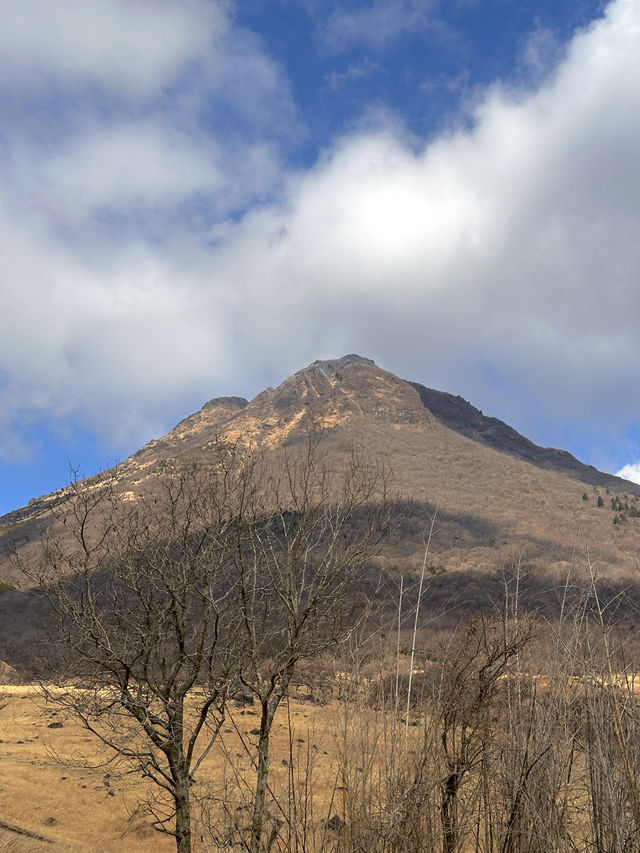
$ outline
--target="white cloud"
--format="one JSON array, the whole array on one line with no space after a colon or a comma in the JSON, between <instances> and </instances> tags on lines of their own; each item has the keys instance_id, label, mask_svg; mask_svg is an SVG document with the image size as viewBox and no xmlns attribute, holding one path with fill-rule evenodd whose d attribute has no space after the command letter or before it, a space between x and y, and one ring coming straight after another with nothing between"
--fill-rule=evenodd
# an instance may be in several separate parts
<instances>
[{"instance_id":1,"label":"white cloud","mask_svg":"<svg viewBox=\"0 0 640 853\"><path fill-rule=\"evenodd\" d=\"M25 0L8 8L0 34L0 183L15 216L37 216L42 227L53 229L58 239L73 237L78 245L90 240L85 225L94 228L96 216L130 223L136 217L157 235L156 221L179 215L189 205L201 206L203 216L224 216L273 191L281 174L281 143L299 132L288 80L255 36L234 24L224 0L181 0L173 4L158 0L62 0L54 5L45 0ZM173 87L171 97L166 97L167 87Z\"/></svg>"},{"instance_id":2,"label":"white cloud","mask_svg":"<svg viewBox=\"0 0 640 853\"><path fill-rule=\"evenodd\" d=\"M620 470L616 471L616 475L632 482L640 484L640 462L624 465Z\"/></svg>"},{"instance_id":3,"label":"white cloud","mask_svg":"<svg viewBox=\"0 0 640 853\"><path fill-rule=\"evenodd\" d=\"M551 30L538 26L529 36L522 52L521 61L522 70L529 79L531 83L543 81L551 69L555 67L563 56L564 46L558 39Z\"/></svg>"},{"instance_id":4,"label":"white cloud","mask_svg":"<svg viewBox=\"0 0 640 853\"><path fill-rule=\"evenodd\" d=\"M244 200L269 192L280 177L275 137L249 139L247 164L221 130L204 142L159 114L105 125L103 146L96 125L55 145L50 152L29 155L13 179L5 167L4 197L0 197L0 236L8 259L0 272L5 330L0 341L0 366L6 379L0 391L0 408L5 412L50 412L136 441L172 406L222 393L259 391L258 363L273 380L314 359L358 350L403 375L462 393L479 403L491 399L496 377L510 385L521 426L541 412L598 427L638 416L633 388L637 385L640 246L638 151L640 147L640 6L633 0L615 0L605 18L575 37L556 73L536 92L515 92L496 85L478 104L471 126L422 146L391 123L339 139L316 166L287 175L279 203L259 201L245 216L212 225L209 208L192 234L172 221L149 241L143 226L165 203L179 204L204 188L208 206L220 212L238 174ZM62 233L59 211L94 219L82 250ZM121 207L134 216L125 238L95 224L96 211ZM288 89L254 41L243 41L257 68L272 68L265 84L265 101ZM243 112L252 114L254 71L245 78Z\"/></svg>"},{"instance_id":5,"label":"white cloud","mask_svg":"<svg viewBox=\"0 0 640 853\"><path fill-rule=\"evenodd\" d=\"M194 207L203 210L199 217L223 217L271 191L281 177L281 158L276 141L243 139L228 141L204 134L196 129L190 134L165 124L156 117L155 121L150 119L85 127L48 153L27 145L15 145L0 164L0 173L6 201L18 217L36 214L42 226L56 232L59 239L70 239L84 251L97 249L92 240L108 219L114 228L124 228L134 234L158 233L158 229L171 232L165 238L175 238L183 228L193 228L193 216L181 224L181 211Z\"/></svg>"},{"instance_id":6,"label":"white cloud","mask_svg":"<svg viewBox=\"0 0 640 853\"><path fill-rule=\"evenodd\" d=\"M333 71L325 77L329 87L333 91L337 91L357 81L369 78L379 70L379 64L367 58L350 64L344 72Z\"/></svg>"},{"instance_id":7,"label":"white cloud","mask_svg":"<svg viewBox=\"0 0 640 853\"><path fill-rule=\"evenodd\" d=\"M322 31L323 42L331 51L340 52L356 45L365 45L374 49L382 49L399 36L407 32L425 29L431 24L431 8L436 5L435 0L375 0L375 2L347 11L340 7L331 14Z\"/></svg>"},{"instance_id":8,"label":"white cloud","mask_svg":"<svg viewBox=\"0 0 640 853\"><path fill-rule=\"evenodd\" d=\"M4 430L0 429L1 443L15 454L16 436L7 426L12 416L26 421L45 414L54 421L69 418L109 436L114 445L149 434L165 404L172 406L209 381L219 381L223 373L224 358L230 347L224 332L225 305L220 299L220 317L208 315L205 324L201 315L202 301L192 290L193 281L184 276L180 268L141 245L131 244L119 247L111 261L104 259L83 262L68 251L33 234L18 233L5 221L0 221L0 231L12 251L0 275L4 316L10 319L0 340L0 364L7 380L1 390Z\"/></svg>"},{"instance_id":9,"label":"white cloud","mask_svg":"<svg viewBox=\"0 0 640 853\"><path fill-rule=\"evenodd\" d=\"M0 34L0 89L38 90L50 83L75 88L88 82L125 91L137 96L153 94L172 81L185 64L204 57L214 41L225 33L228 23L221 3L198 0L180 0L168 3L149 0L21 0L3 4Z\"/></svg>"},{"instance_id":10,"label":"white cloud","mask_svg":"<svg viewBox=\"0 0 640 853\"><path fill-rule=\"evenodd\" d=\"M94 0L90 3L76 0L26 0L3 9L0 51L0 241L5 262L0 273L4 323L0 344L0 454L12 458L26 450L19 425L35 418L71 419L119 440L144 437L168 401L184 400L208 378L225 375L224 297L214 299L220 318L202 316L204 284L200 275L184 269L202 250L213 218L234 214L238 208L270 194L281 178L281 142L298 131L288 80L257 38L233 23L226 0ZM187 258L172 256L176 246L182 246Z\"/></svg>"},{"instance_id":11,"label":"white cloud","mask_svg":"<svg viewBox=\"0 0 640 853\"><path fill-rule=\"evenodd\" d=\"M83 218L94 211L115 206L122 209L153 205L167 207L192 195L216 193L224 181L215 144L197 144L186 136L149 122L119 126L112 126L83 133L43 162L40 175L36 176L40 183L40 193L48 197L51 203L60 204L68 217Z\"/></svg>"}]
</instances>

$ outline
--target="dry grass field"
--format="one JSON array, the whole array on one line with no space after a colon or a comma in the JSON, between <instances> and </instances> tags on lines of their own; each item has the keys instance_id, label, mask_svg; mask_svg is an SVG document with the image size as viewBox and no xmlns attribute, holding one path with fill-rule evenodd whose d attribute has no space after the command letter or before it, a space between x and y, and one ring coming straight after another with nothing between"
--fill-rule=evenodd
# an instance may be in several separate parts
<instances>
[{"instance_id":1,"label":"dry grass field","mask_svg":"<svg viewBox=\"0 0 640 853\"><path fill-rule=\"evenodd\" d=\"M600 658L597 629L549 631L549 626L471 620L440 644L441 660L430 663L422 657L415 671L410 712L407 716L406 691L394 694L393 685L407 685L408 661L374 649L348 673L336 671L332 694L309 696L307 686L294 687L276 715L271 746L267 828L261 851L321 853L415 853L429 849L446 853L577 853L637 850L640 839L640 790L634 770L640 760L640 707L637 676L623 663L633 651L629 645L619 646L615 629L607 632L606 657ZM158 835L136 809L155 789L122 765L107 764L96 739L45 699L36 685L0 686L0 853L119 851L168 853L176 848L172 839ZM194 850L241 849L253 795L257 709L234 699L222 730L222 737L207 756L193 787Z\"/></svg>"},{"instance_id":2,"label":"dry grass field","mask_svg":"<svg viewBox=\"0 0 640 853\"><path fill-rule=\"evenodd\" d=\"M138 803L149 790L142 779L115 766L104 764L105 754L94 738L75 721L62 718L59 711L46 704L37 686L9 686L0 688L6 706L0 712L0 852L11 851L99 851L109 853L126 850L135 853L171 851L176 848L173 840L152 830L145 819L133 816ZM315 806L322 802L328 811L316 818L325 822L331 813L331 795L335 786L339 705L334 701L322 706L301 699L293 698L280 711L274 727L272 755L272 788L286 790L291 766L313 773ZM224 760L219 749L208 758L200 786L225 797L228 810L241 816L251 782L251 762L247 747L255 738L251 734L259 719L251 708L232 708L223 735ZM61 722L62 728L50 727Z\"/></svg>"},{"instance_id":3,"label":"dry grass field","mask_svg":"<svg viewBox=\"0 0 640 853\"><path fill-rule=\"evenodd\" d=\"M109 767L99 767L101 758L94 738L76 723L61 719L57 711L45 705L36 687L28 686L21 687L11 686L2 689L7 705L0 713L0 758L2 770L0 788L3 822L26 832L23 837L5 830L6 836L12 836L17 849L76 851L102 850L106 852L125 850L137 851L172 849L156 833L128 822L129 801L135 805L134 780L110 775ZM98 766L93 769L76 765L84 758ZM38 842L27 838L26 833L46 838L48 842ZM62 728L49 728L54 723L62 723Z\"/></svg>"}]
</instances>

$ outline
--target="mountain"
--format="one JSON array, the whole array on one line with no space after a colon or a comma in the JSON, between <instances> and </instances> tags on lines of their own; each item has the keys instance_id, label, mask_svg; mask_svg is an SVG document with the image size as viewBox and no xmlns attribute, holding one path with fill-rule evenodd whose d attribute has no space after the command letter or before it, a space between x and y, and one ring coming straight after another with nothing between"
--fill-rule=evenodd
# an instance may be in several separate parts
<instances>
[{"instance_id":1,"label":"mountain","mask_svg":"<svg viewBox=\"0 0 640 853\"><path fill-rule=\"evenodd\" d=\"M302 441L310 424L322 425L324 450L339 461L355 442L388 462L405 508L401 529L380 558L381 569L391 578L418 573L424 558L424 532L435 512L436 521L429 559L432 588L474 604L499 590L505 572L518 563L525 572L557 582L570 568L574 575L587 572L586 553L598 572L615 583L634 575L640 535L640 486L586 466L565 451L539 447L501 421L487 416L462 398L401 379L357 354L338 359L315 362L249 401L237 396L212 399L162 438L151 441L112 471L86 480L97 487L106 475L116 480L116 490L132 501L153 489L155 478L176 460L205 460L217 438L259 445L276 459L283 449ZM0 518L0 581L20 583L8 558L14 548L27 558L36 554L42 532L59 535L62 529L50 513L65 498L64 488ZM18 592L0 594L0 622L25 605Z\"/></svg>"}]
</instances>

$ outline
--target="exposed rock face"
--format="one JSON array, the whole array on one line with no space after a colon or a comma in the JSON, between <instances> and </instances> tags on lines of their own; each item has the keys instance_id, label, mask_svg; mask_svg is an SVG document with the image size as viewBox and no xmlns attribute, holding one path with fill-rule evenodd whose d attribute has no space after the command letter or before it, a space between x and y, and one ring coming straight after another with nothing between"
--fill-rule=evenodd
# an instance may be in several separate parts
<instances>
[{"instance_id":1,"label":"exposed rock face","mask_svg":"<svg viewBox=\"0 0 640 853\"><path fill-rule=\"evenodd\" d=\"M150 441L124 463L132 468L167 458L186 451L200 448L217 435L221 427L230 422L247 407L248 401L241 397L222 397L210 400L197 412L185 418L170 432L162 438Z\"/></svg>"},{"instance_id":2,"label":"exposed rock face","mask_svg":"<svg viewBox=\"0 0 640 853\"><path fill-rule=\"evenodd\" d=\"M281 437L280 431L289 434L295 425L315 419L325 429L339 427L354 419L366 417L397 423L415 423L430 418L411 384L376 366L372 360L355 355L348 355L338 360L317 361L287 379L276 389L268 389L253 400L246 412L259 423L268 423L276 430L270 439L275 445Z\"/></svg>"}]
</instances>

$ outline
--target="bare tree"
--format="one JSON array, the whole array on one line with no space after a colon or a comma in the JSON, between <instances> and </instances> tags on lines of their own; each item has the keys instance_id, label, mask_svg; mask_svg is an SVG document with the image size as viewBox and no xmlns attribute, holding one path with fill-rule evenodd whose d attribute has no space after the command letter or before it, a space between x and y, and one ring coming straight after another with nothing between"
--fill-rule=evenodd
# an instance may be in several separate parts
<instances>
[{"instance_id":1,"label":"bare tree","mask_svg":"<svg viewBox=\"0 0 640 853\"><path fill-rule=\"evenodd\" d=\"M275 714L291 683L300 659L316 656L342 640L356 624L358 616L356 590L363 590L364 576L373 555L377 553L392 521L393 505L387 498L387 473L383 465L354 448L346 464L336 471L321 450L318 435L312 433L304 446L284 454L276 467L257 462L231 525L234 534L225 540L234 581L238 586L238 600L246 650L241 669L242 682L257 698L261 715L256 758L256 778L248 849L253 853L260 850L267 807L270 737Z\"/></svg>"},{"instance_id":2,"label":"bare tree","mask_svg":"<svg viewBox=\"0 0 640 853\"><path fill-rule=\"evenodd\" d=\"M508 634L506 620L487 620L480 618L467 622L464 634L450 650L443 664L438 721L445 774L441 783L440 798L443 853L453 853L460 848L459 795L466 776L483 760L486 746L493 738L495 720L492 706L499 692L501 680L510 673L510 665L531 636L530 625Z\"/></svg>"},{"instance_id":3,"label":"bare tree","mask_svg":"<svg viewBox=\"0 0 640 853\"><path fill-rule=\"evenodd\" d=\"M230 582L219 540L227 522L222 510L229 500L230 483L215 465L206 470L189 465L158 482L152 498L131 501L116 493L113 484L72 482L62 518L66 534L44 544L40 564L26 568L27 575L43 589L55 613L57 626L49 645L49 659L58 672L57 686L44 686L48 698L67 710L112 751L112 757L135 768L157 785L145 805L156 829L175 837L178 853L191 851L191 790L199 768L212 746L223 723L228 693L237 668L235 588Z\"/></svg>"}]
</instances>

